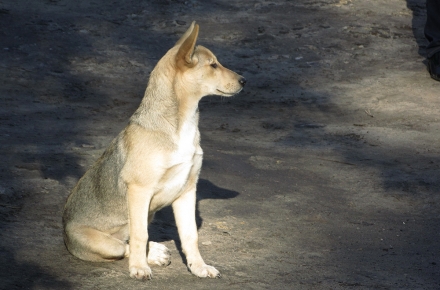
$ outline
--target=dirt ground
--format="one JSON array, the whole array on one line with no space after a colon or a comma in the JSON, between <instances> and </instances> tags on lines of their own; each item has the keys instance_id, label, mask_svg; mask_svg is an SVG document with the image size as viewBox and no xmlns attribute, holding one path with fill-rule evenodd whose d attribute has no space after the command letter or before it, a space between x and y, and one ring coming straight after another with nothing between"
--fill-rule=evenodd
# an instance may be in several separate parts
<instances>
[{"instance_id":1,"label":"dirt ground","mask_svg":"<svg viewBox=\"0 0 440 290\"><path fill-rule=\"evenodd\" d=\"M426 13L424 0L376 0L200 1L167 0L139 1L0 0L0 289L440 289L440 119L440 83L430 79L425 67L423 29ZM211 49L225 66L243 74L249 80L245 90L234 98L206 97L200 102L202 145L205 155L198 191L198 221L201 251L206 261L221 271L223 279L199 279L189 273L184 265L172 212L168 207L160 213L150 228L152 239L163 242L172 251L172 264L166 268L152 267L154 279L143 283L129 278L127 260L104 264L84 262L73 257L65 249L62 238L61 213L65 199L76 182L123 127L140 102L150 73L155 64L188 27L193 19L200 24L199 43Z\"/></svg>"}]
</instances>

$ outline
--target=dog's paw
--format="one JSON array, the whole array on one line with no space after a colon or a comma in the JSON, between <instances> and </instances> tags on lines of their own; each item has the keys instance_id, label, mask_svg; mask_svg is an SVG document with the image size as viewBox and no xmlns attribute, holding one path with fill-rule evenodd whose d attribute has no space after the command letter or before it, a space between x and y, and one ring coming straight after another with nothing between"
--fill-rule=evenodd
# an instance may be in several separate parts
<instances>
[{"instance_id":1,"label":"dog's paw","mask_svg":"<svg viewBox=\"0 0 440 290\"><path fill-rule=\"evenodd\" d=\"M130 277L135 278L139 280L149 280L152 278L152 274L151 270L148 266L144 267L131 266L129 269L130 273Z\"/></svg>"},{"instance_id":2,"label":"dog's paw","mask_svg":"<svg viewBox=\"0 0 440 290\"><path fill-rule=\"evenodd\" d=\"M220 278L221 276L220 272L215 268L213 266L205 265L207 264L203 264L198 266L196 265L189 265L189 270L190 268L191 273L197 276L202 278L206 277L213 278Z\"/></svg>"},{"instance_id":3,"label":"dog's paw","mask_svg":"<svg viewBox=\"0 0 440 290\"><path fill-rule=\"evenodd\" d=\"M161 244L154 242L149 242L148 257L147 256L148 262L149 264L153 264L161 266L168 266L171 262L171 254L168 248L165 246Z\"/></svg>"}]
</instances>

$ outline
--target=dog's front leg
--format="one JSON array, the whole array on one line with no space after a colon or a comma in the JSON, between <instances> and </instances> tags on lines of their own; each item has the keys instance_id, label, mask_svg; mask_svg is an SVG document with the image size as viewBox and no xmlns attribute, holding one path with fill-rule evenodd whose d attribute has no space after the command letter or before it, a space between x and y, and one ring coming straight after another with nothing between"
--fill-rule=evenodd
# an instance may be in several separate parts
<instances>
[{"instance_id":1,"label":"dog's front leg","mask_svg":"<svg viewBox=\"0 0 440 290\"><path fill-rule=\"evenodd\" d=\"M182 247L182 250L186 257L188 267L193 274L199 277L208 277L215 278L220 277L219 271L213 267L205 264L199 251L198 244L198 236L195 218L196 191L195 188L187 192L173 203L173 209Z\"/></svg>"},{"instance_id":2,"label":"dog's front leg","mask_svg":"<svg viewBox=\"0 0 440 290\"><path fill-rule=\"evenodd\" d=\"M152 273L150 268L147 263L146 249L148 240L148 216L152 190L135 184L129 184L127 189L128 201L130 238L129 243L129 267L130 277L138 279L151 279Z\"/></svg>"},{"instance_id":3,"label":"dog's front leg","mask_svg":"<svg viewBox=\"0 0 440 290\"><path fill-rule=\"evenodd\" d=\"M193 274L199 277L206 277L217 278L221 276L218 270L212 266L206 265L200 254L198 246L198 235L195 216L196 206L196 185L202 161L202 156L201 154L194 157L194 165L188 181L186 190L179 198L174 201L172 205L180 239L181 240L182 250L186 257L188 267Z\"/></svg>"}]
</instances>

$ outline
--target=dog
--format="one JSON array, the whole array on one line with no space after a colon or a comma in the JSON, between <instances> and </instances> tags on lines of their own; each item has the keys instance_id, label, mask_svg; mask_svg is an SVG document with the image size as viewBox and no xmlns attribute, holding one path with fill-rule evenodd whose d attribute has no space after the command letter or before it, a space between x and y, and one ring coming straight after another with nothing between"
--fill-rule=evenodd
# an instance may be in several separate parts
<instances>
[{"instance_id":1,"label":"dog","mask_svg":"<svg viewBox=\"0 0 440 290\"><path fill-rule=\"evenodd\" d=\"M205 264L198 249L198 235L195 216L196 204L196 187L202 163L203 152L200 143L198 102L203 96L212 95L230 97L240 92L246 83L246 78L222 66L210 50L202 46L195 46L200 26L193 22L181 38L159 61L152 72L141 104L131 117L126 127L111 143L102 155L78 182L68 197L63 212L64 242L69 252L82 260L101 262L118 260L129 257L129 276L138 279L151 279L152 273L148 264L170 265L170 252L165 246L148 240L148 225L157 211L169 205L172 206L183 251L186 257L188 270L198 277L220 277L220 273L215 267Z\"/></svg>"}]
</instances>

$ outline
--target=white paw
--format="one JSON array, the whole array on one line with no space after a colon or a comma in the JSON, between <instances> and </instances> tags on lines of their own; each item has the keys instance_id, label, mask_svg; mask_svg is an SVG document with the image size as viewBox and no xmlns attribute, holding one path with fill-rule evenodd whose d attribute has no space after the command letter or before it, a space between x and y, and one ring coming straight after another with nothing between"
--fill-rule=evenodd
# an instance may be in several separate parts
<instances>
[{"instance_id":1,"label":"white paw","mask_svg":"<svg viewBox=\"0 0 440 290\"><path fill-rule=\"evenodd\" d=\"M199 266L193 265L189 265L189 267L192 273L193 274L197 276L202 278L206 277L215 278L220 278L221 276L220 272L217 269L212 266L206 265L207 264L203 264Z\"/></svg>"},{"instance_id":2,"label":"white paw","mask_svg":"<svg viewBox=\"0 0 440 290\"><path fill-rule=\"evenodd\" d=\"M147 259L149 264L153 264L161 266L168 266L171 262L171 254L168 248L165 246L161 244L154 242L149 242L148 247L148 255Z\"/></svg>"},{"instance_id":3,"label":"white paw","mask_svg":"<svg viewBox=\"0 0 440 290\"><path fill-rule=\"evenodd\" d=\"M147 266L142 267L134 266L129 267L130 277L135 278L139 280L149 280L152 278L152 274L151 269Z\"/></svg>"}]
</instances>

